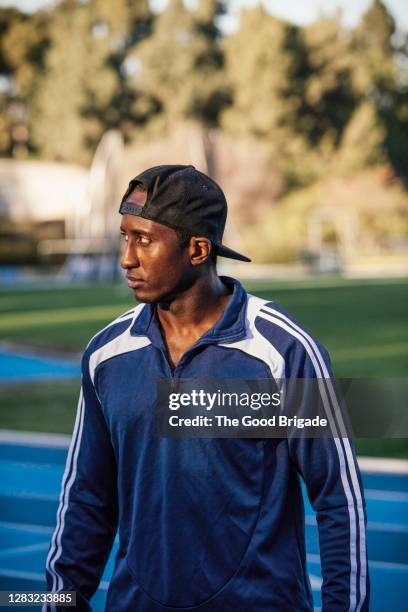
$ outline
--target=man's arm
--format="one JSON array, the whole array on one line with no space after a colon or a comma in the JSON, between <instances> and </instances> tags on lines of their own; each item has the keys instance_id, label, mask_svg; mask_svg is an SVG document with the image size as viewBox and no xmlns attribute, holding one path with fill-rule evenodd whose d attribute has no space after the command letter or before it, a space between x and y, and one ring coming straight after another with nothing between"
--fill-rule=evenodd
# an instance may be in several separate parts
<instances>
[{"instance_id":1,"label":"man's arm","mask_svg":"<svg viewBox=\"0 0 408 612\"><path fill-rule=\"evenodd\" d=\"M77 591L77 609L90 610L88 602L98 587L105 565L111 549L117 526L117 466L105 418L93 384L89 375L88 357L86 352L82 361L82 383L74 430L65 467L55 530L51 541L46 564L47 589L51 591L72 590Z\"/></svg>"},{"instance_id":2,"label":"man's arm","mask_svg":"<svg viewBox=\"0 0 408 612\"><path fill-rule=\"evenodd\" d=\"M328 356L325 350L313 342L313 352L306 350L297 362L297 377L302 378L315 378L323 408L332 432L331 437L319 438L290 438L288 442L290 455L305 482L311 503L317 515L323 581L322 590L323 612L368 611L369 593L365 526L366 522L365 504L360 475L351 441L345 428L343 412L335 392L332 373ZM312 393L311 401L316 400L316 394Z\"/></svg>"}]
</instances>

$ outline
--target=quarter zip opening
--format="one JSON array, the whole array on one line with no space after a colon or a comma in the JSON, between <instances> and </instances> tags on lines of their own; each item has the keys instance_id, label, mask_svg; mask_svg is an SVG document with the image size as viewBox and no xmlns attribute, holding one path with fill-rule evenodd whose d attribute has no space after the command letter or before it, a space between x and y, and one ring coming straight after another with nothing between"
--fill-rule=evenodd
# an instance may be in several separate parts
<instances>
[{"instance_id":1,"label":"quarter zip opening","mask_svg":"<svg viewBox=\"0 0 408 612\"><path fill-rule=\"evenodd\" d=\"M181 378L180 374L184 367L189 356L196 351L199 347L207 345L216 345L221 342L226 344L231 343L242 338L245 334L242 330L220 339L214 336L203 336L186 351L182 355L178 363L174 369L172 368L167 348L162 333L160 332L161 346L153 342L153 344L161 353L166 364L166 367L170 378Z\"/></svg>"},{"instance_id":2,"label":"quarter zip opening","mask_svg":"<svg viewBox=\"0 0 408 612\"><path fill-rule=\"evenodd\" d=\"M164 348L156 347L161 353L166 364L166 367L170 378L175 379L180 378L180 374L183 369L186 359L188 355L197 344L192 347L182 355L178 363L173 370L168 354L168 351Z\"/></svg>"}]
</instances>

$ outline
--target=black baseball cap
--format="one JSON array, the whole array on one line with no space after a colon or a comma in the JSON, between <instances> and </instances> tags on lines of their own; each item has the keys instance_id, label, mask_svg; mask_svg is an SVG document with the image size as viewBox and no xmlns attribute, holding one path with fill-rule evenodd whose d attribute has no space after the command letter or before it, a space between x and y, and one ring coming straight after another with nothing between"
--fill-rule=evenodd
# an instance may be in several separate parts
<instances>
[{"instance_id":1,"label":"black baseball cap","mask_svg":"<svg viewBox=\"0 0 408 612\"><path fill-rule=\"evenodd\" d=\"M123 196L119 210L120 214L130 214L161 223L173 229L208 238L215 248L217 255L233 259L249 262L249 258L221 244L227 216L227 203L224 193L215 181L191 165L160 165L145 170L130 181L128 188ZM147 194L146 202L143 206L126 200L138 184L142 184L146 188Z\"/></svg>"}]
</instances>

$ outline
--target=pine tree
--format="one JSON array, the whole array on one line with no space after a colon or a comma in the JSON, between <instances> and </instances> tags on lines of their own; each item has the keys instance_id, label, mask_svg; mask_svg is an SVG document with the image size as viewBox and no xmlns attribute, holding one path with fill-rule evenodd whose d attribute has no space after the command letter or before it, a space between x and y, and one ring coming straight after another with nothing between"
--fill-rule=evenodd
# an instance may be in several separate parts
<instances>
[{"instance_id":1,"label":"pine tree","mask_svg":"<svg viewBox=\"0 0 408 612\"><path fill-rule=\"evenodd\" d=\"M267 145L272 165L282 172L289 184L310 180L311 167L304 163L309 151L308 142L301 130L298 121L301 101L294 76L301 66L295 53L293 30L290 26L268 14L262 6L242 11L239 30L226 41L226 56L227 78L232 94L232 106L223 114L223 125L229 132L254 137Z\"/></svg>"},{"instance_id":2,"label":"pine tree","mask_svg":"<svg viewBox=\"0 0 408 612\"><path fill-rule=\"evenodd\" d=\"M395 21L381 0L374 0L354 33L355 69L355 85L359 92L362 99L374 104L383 132L383 147L386 153L386 161L393 167L395 172L408 184L408 168L406 162L408 151L408 118L406 110L408 106L408 72L406 67L408 60L408 46L402 42L398 44L394 36L396 29Z\"/></svg>"},{"instance_id":3,"label":"pine tree","mask_svg":"<svg viewBox=\"0 0 408 612\"><path fill-rule=\"evenodd\" d=\"M356 75L357 83L362 94L373 96L377 97L377 104L381 98L388 90L393 89L394 67L394 51L392 43L392 37L395 32L395 24L394 20L381 0L374 0L354 33L354 46L356 57Z\"/></svg>"},{"instance_id":4,"label":"pine tree","mask_svg":"<svg viewBox=\"0 0 408 612\"><path fill-rule=\"evenodd\" d=\"M384 143L385 131L379 120L375 106L372 102L364 101L357 107L344 131L335 164L335 170L336 174L345 175L355 175L369 167L383 164L386 158L384 150Z\"/></svg>"},{"instance_id":5,"label":"pine tree","mask_svg":"<svg viewBox=\"0 0 408 612\"><path fill-rule=\"evenodd\" d=\"M88 55L88 43L90 36L87 6L74 6L70 3L63 3L55 13L50 29L51 44L46 59L46 71L38 86L32 110L32 130L34 141L44 158L68 161L87 161L81 114L86 102L86 78Z\"/></svg>"},{"instance_id":6,"label":"pine tree","mask_svg":"<svg viewBox=\"0 0 408 612\"><path fill-rule=\"evenodd\" d=\"M135 39L144 35L141 31L143 22L149 21L149 14L146 1L139 3L137 8L128 0L91 0L85 4L79 4L66 0L55 9L50 29L50 48L46 57L46 71L38 86L32 114L33 131L36 144L46 158L87 162L97 143L105 130L110 127L122 128L125 123L133 120L132 114L124 100L128 101L126 83L121 71L127 49Z\"/></svg>"},{"instance_id":7,"label":"pine tree","mask_svg":"<svg viewBox=\"0 0 408 612\"><path fill-rule=\"evenodd\" d=\"M1 114L0 119L0 151L3 155L26 156L30 145L27 121L29 107L35 88L44 65L44 58L48 43L48 36L47 31L49 18L46 12L39 11L32 16L28 16L15 9L0 9L0 74L4 81L4 86L0 95Z\"/></svg>"},{"instance_id":8,"label":"pine tree","mask_svg":"<svg viewBox=\"0 0 408 612\"><path fill-rule=\"evenodd\" d=\"M152 35L135 48L135 56L140 64L140 69L135 77L135 85L144 93L155 98L162 111L162 125L171 126L182 120L192 119L203 125L216 125L220 111L227 100L222 72L223 58L218 40L219 33L214 22L220 10L219 3L209 0L204 0L200 3L196 12L189 11L180 0L170 0L168 7L155 20Z\"/></svg>"},{"instance_id":9,"label":"pine tree","mask_svg":"<svg viewBox=\"0 0 408 612\"><path fill-rule=\"evenodd\" d=\"M303 28L301 35L303 42L307 68L307 73L305 79L305 88L304 105L302 113L302 123L308 133L308 137L315 147L320 145L323 139L332 141L332 149L336 146L340 140L343 131L354 111L359 98L353 88L353 55L350 38L347 32L342 30L338 16L321 19L309 26Z\"/></svg>"}]
</instances>

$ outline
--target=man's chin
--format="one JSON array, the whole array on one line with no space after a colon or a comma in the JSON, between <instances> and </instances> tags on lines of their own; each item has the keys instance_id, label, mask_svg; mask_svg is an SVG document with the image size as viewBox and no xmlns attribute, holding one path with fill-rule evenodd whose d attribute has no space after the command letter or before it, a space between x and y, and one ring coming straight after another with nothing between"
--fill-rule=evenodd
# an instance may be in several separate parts
<instances>
[{"instance_id":1,"label":"man's chin","mask_svg":"<svg viewBox=\"0 0 408 612\"><path fill-rule=\"evenodd\" d=\"M143 282L131 288L135 297L136 301L140 303L154 304L163 303L169 303L175 299L178 295L180 294L174 291L170 291L167 289L160 289L154 288L146 283Z\"/></svg>"},{"instance_id":2,"label":"man's chin","mask_svg":"<svg viewBox=\"0 0 408 612\"><path fill-rule=\"evenodd\" d=\"M136 288L138 289L133 289L133 291L136 301L140 303L146 303L148 303L146 304L158 302L155 298L148 290L144 290L140 288Z\"/></svg>"}]
</instances>

